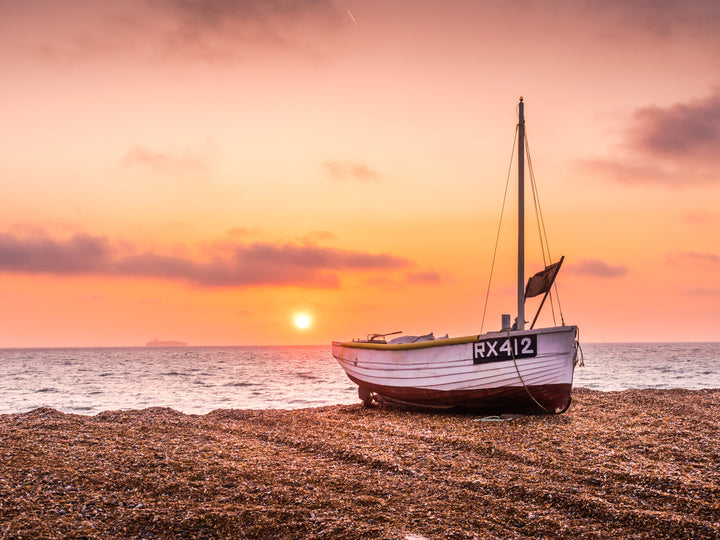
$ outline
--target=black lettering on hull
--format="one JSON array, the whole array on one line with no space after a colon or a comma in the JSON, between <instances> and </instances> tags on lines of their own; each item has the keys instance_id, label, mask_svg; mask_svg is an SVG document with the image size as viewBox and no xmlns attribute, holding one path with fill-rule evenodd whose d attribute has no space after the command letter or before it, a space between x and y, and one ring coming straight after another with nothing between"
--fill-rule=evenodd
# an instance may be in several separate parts
<instances>
[{"instance_id":1,"label":"black lettering on hull","mask_svg":"<svg viewBox=\"0 0 720 540\"><path fill-rule=\"evenodd\" d=\"M473 344L473 364L481 364L516 359L533 357L537 356L537 335L532 334L530 335L524 335L496 338L480 339Z\"/></svg>"}]
</instances>

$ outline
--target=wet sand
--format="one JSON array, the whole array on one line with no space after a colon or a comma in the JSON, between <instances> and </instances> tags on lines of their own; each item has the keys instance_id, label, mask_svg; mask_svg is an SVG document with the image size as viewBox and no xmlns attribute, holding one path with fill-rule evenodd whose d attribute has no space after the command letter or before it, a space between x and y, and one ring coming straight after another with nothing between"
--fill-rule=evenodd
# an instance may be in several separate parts
<instances>
[{"instance_id":1,"label":"wet sand","mask_svg":"<svg viewBox=\"0 0 720 540\"><path fill-rule=\"evenodd\" d=\"M340 539L505 538L718 538L720 534L720 390L632 390L621 392L598 392L580 389L574 392L571 408L563 415L523 417L498 421L471 414L435 414L383 408L364 409L358 405L296 410L219 410L199 417L165 409L103 413L90 417L42 409L18 415L0 415L0 538L336 538Z\"/></svg>"}]
</instances>

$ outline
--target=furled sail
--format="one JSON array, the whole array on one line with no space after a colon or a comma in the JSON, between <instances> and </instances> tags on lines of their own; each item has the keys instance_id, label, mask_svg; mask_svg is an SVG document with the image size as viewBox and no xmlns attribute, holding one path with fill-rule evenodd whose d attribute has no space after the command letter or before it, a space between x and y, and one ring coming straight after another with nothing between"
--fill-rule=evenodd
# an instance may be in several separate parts
<instances>
[{"instance_id":1,"label":"furled sail","mask_svg":"<svg viewBox=\"0 0 720 540\"><path fill-rule=\"evenodd\" d=\"M525 292L525 298L529 298L534 297L549 291L558 273L564 259L562 256L559 261L546 267L543 271L537 273L528 280Z\"/></svg>"}]
</instances>

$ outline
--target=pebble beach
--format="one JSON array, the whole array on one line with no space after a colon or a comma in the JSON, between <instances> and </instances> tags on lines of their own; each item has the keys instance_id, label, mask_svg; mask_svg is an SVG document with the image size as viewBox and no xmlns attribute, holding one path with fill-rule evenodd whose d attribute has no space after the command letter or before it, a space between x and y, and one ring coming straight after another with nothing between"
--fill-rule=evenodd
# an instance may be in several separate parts
<instances>
[{"instance_id":1,"label":"pebble beach","mask_svg":"<svg viewBox=\"0 0 720 540\"><path fill-rule=\"evenodd\" d=\"M94 416L68 414L45 408L0 417L0 538L219 538L379 538L413 540L444 538L719 538L720 530L720 389L595 391L575 389L570 409L560 416L490 416L425 412L343 405L291 410L218 410L202 415L186 415L168 408L103 412Z\"/></svg>"}]
</instances>

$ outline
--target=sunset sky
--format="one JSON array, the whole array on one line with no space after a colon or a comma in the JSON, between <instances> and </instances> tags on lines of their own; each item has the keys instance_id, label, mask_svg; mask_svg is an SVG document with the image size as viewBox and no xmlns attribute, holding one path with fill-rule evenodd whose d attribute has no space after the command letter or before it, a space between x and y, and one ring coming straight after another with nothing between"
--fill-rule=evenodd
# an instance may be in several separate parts
<instances>
[{"instance_id":1,"label":"sunset sky","mask_svg":"<svg viewBox=\"0 0 720 540\"><path fill-rule=\"evenodd\" d=\"M319 344L393 331L457 336L478 333L515 132L518 98L524 96L530 152L553 258L566 257L558 279L564 322L579 325L581 341L718 341L720 333L720 3L715 0L555 0L551 1L451 0L103 0L0 0L0 347L142 345L153 338L183 340L193 345ZM515 205L508 202L484 330L499 329L501 312L515 314ZM542 259L534 241L528 243L527 275L542 269ZM299 312L313 318L308 329L293 324ZM535 217L529 213L527 231L535 237Z\"/></svg>"}]
</instances>

